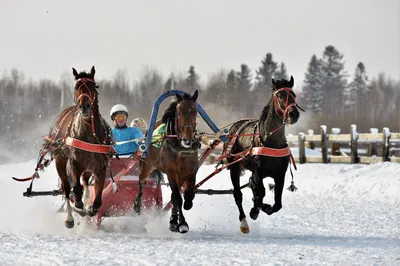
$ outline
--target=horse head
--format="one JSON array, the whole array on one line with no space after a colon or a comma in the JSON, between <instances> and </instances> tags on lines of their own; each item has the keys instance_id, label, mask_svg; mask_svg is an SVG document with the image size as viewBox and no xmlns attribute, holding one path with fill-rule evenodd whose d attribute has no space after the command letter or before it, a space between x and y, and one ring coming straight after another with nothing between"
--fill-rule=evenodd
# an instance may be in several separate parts
<instances>
[{"instance_id":1,"label":"horse head","mask_svg":"<svg viewBox=\"0 0 400 266\"><path fill-rule=\"evenodd\" d=\"M177 99L176 111L175 114L175 129L179 139L180 137L181 145L185 148L190 148L194 142L196 127L197 110L196 106L196 102L198 95L197 89L192 96L186 93L182 96L178 94L176 95Z\"/></svg>"},{"instance_id":2,"label":"horse head","mask_svg":"<svg viewBox=\"0 0 400 266\"><path fill-rule=\"evenodd\" d=\"M75 78L76 82L75 87L75 92L74 96L75 100L75 104L79 106L80 111L84 119L90 119L92 113L97 105L98 101L97 96L98 94L97 89L98 87L94 78L95 72L94 65L91 69L90 73L82 72L78 73L73 67L73 74Z\"/></svg>"},{"instance_id":3,"label":"horse head","mask_svg":"<svg viewBox=\"0 0 400 266\"><path fill-rule=\"evenodd\" d=\"M272 99L274 107L275 112L278 117L282 118L284 123L289 124L294 124L299 120L300 114L298 108L302 110L296 103L296 95L293 91L294 80L292 76L289 81L284 79L278 80L272 79Z\"/></svg>"}]
</instances>

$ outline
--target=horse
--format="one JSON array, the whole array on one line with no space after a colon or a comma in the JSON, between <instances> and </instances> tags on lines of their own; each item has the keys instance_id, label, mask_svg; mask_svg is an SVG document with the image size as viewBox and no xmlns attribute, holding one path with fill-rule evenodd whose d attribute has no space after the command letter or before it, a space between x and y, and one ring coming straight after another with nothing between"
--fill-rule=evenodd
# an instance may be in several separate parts
<instances>
[{"instance_id":1,"label":"horse","mask_svg":"<svg viewBox=\"0 0 400 266\"><path fill-rule=\"evenodd\" d=\"M102 117L99 112L97 84L94 78L96 69L92 66L90 73L82 72L78 73L74 68L72 68L76 83L74 95L75 105L69 107L63 110L56 118L50 130L49 134L44 141L41 154L40 162L46 154L50 153L52 161L55 158L56 169L62 184L62 188L66 201L67 216L65 222L67 228L74 228L74 220L72 214L72 208L82 216L88 215L92 217L97 213L102 204L102 193L106 176L106 169L109 164L110 157L113 153L111 128ZM89 179L93 176L95 180L95 198L92 205L90 204ZM74 204L71 208L70 199L71 186L68 179L70 175L74 183L73 190L76 199ZM83 187L80 182L81 177L83 182Z\"/></svg>"},{"instance_id":2,"label":"horse","mask_svg":"<svg viewBox=\"0 0 400 266\"><path fill-rule=\"evenodd\" d=\"M272 79L272 94L268 104L264 107L258 120L254 119L245 119L234 122L231 126L228 133L231 138L230 142L224 143L221 157L227 163L232 163L228 168L230 171L230 175L233 187L233 195L239 211L240 230L244 233L249 233L249 228L243 208L242 203L242 194L240 184L240 177L246 168L252 172L249 182L249 187L252 189L254 206L251 208L250 215L251 219L257 220L260 210L269 215L279 211L282 207L282 195L286 173L291 155L285 136L285 125L290 124L294 124L298 121L300 114L297 108L298 107L302 110L296 103L296 96L292 89L294 84L294 80L292 76L289 81L284 79L278 80ZM263 199L265 195L265 189L263 183L264 177L273 177L275 185L271 184L270 190L274 189L274 198L275 202L273 206L263 203ZM293 182L290 190L295 190ZM234 163L238 158L243 158L238 162ZM269 151L265 153L262 151Z\"/></svg>"},{"instance_id":3,"label":"horse","mask_svg":"<svg viewBox=\"0 0 400 266\"><path fill-rule=\"evenodd\" d=\"M171 192L171 201L173 205L171 212L169 229L173 232L185 233L189 231L189 227L182 212L182 203L185 210L190 210L193 205L193 200L195 196L194 189L196 178L196 174L199 168L198 157L198 149L200 145L199 141L195 138L197 113L196 102L198 95L197 89L192 96L186 93L182 96L176 93L176 101L172 102L164 112L162 119L156 122L156 127L162 123L166 123L166 135L162 140L160 149L151 145L148 148L148 154L146 158L140 158L139 163L140 170L139 179L139 190L134 205L134 210L140 215L141 208L142 192L147 178L155 167L167 175ZM186 182L186 188L184 192L184 204L180 193L180 189Z\"/></svg>"}]
</instances>

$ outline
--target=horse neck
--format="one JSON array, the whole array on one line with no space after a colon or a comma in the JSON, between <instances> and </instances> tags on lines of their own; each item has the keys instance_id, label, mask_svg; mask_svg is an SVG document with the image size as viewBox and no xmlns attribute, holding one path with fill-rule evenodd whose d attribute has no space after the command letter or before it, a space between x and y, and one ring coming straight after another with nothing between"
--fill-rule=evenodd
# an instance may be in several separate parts
<instances>
[{"instance_id":1,"label":"horse neck","mask_svg":"<svg viewBox=\"0 0 400 266\"><path fill-rule=\"evenodd\" d=\"M259 121L260 125L260 135L263 146L275 148L281 148L287 146L285 135L285 128L281 117L277 116L273 107L272 100L264 109Z\"/></svg>"},{"instance_id":2,"label":"horse neck","mask_svg":"<svg viewBox=\"0 0 400 266\"><path fill-rule=\"evenodd\" d=\"M75 121L78 125L74 129L74 133L75 137L86 140L92 143L99 143L97 142L103 143L104 139L105 139L106 129L104 128L102 118L99 111L99 107L96 101L93 106L92 112L93 118L84 121L79 112L78 116L77 116ZM93 135L94 132L96 136Z\"/></svg>"}]
</instances>

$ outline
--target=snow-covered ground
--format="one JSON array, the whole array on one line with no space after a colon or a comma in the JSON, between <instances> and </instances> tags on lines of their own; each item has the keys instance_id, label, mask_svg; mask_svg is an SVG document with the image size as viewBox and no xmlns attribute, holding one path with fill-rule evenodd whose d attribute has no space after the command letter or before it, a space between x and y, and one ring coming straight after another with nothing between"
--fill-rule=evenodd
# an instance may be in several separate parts
<instances>
[{"instance_id":1,"label":"snow-covered ground","mask_svg":"<svg viewBox=\"0 0 400 266\"><path fill-rule=\"evenodd\" d=\"M282 210L271 216L261 213L257 221L253 221L248 217L251 232L246 235L239 232L238 212L232 195L196 195L193 209L185 214L191 230L186 234L171 233L168 229L168 215L157 216L149 213L138 217L117 217L104 220L102 230L98 231L83 223L70 230L64 227L65 214L54 214L61 201L61 197L23 198L22 194L29 184L12 181L11 176L25 176L32 173L35 161L16 164L0 165L0 200L3 204L0 219L0 265L215 265L400 265L400 164L382 163L370 165L314 164L298 165L298 170L295 174L295 183L299 190L294 193L284 190ZM58 181L53 164L35 183L34 189L54 189ZM231 188L229 173L225 170L204 185L204 188L222 189ZM247 187L244 191L244 206L247 214L251 206L251 192ZM205 165L199 170L198 181L213 170L213 165ZM267 192L265 202L273 204L273 193ZM165 186L164 191L165 200L169 200L170 190ZM246 182L249 176L248 171L241 181ZM291 180L288 172L286 188ZM268 178L265 183L273 181ZM80 218L75 216L76 223Z\"/></svg>"}]
</instances>

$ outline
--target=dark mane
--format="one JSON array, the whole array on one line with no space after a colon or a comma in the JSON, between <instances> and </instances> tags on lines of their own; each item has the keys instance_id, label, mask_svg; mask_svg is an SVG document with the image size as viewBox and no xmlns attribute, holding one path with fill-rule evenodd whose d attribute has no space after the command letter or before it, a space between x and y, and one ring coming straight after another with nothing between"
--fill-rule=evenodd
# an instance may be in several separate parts
<instances>
[{"instance_id":1,"label":"dark mane","mask_svg":"<svg viewBox=\"0 0 400 266\"><path fill-rule=\"evenodd\" d=\"M77 80L81 78L92 78L90 74L83 71L79 73L75 78Z\"/></svg>"},{"instance_id":2,"label":"dark mane","mask_svg":"<svg viewBox=\"0 0 400 266\"><path fill-rule=\"evenodd\" d=\"M175 119L176 108L178 103L178 100L172 102L169 107L165 110L163 115L162 118L162 122L165 123L169 120L171 120ZM183 100L191 100L191 95L187 93L184 93L183 97Z\"/></svg>"},{"instance_id":3,"label":"dark mane","mask_svg":"<svg viewBox=\"0 0 400 266\"><path fill-rule=\"evenodd\" d=\"M179 102L175 101L170 104L170 105L164 112L164 113L162 117L162 122L165 123L169 120L171 120L175 118L176 107L178 103Z\"/></svg>"}]
</instances>

